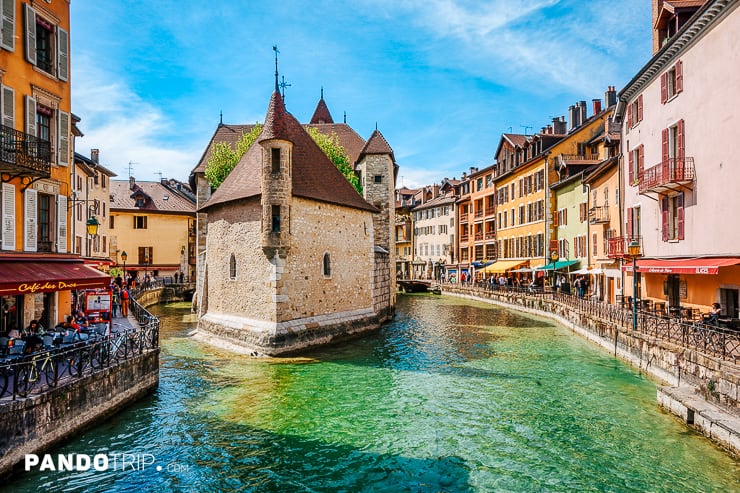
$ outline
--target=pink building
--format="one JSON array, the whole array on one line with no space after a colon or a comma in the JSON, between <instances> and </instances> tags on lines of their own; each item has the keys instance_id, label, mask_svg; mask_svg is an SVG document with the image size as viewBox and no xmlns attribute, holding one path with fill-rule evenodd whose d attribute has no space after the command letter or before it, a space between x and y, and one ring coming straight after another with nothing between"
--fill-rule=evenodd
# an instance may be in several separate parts
<instances>
[{"instance_id":1,"label":"pink building","mask_svg":"<svg viewBox=\"0 0 740 493\"><path fill-rule=\"evenodd\" d=\"M707 312L712 302L720 302L725 317L737 318L740 283L740 230L734 220L740 215L740 197L737 187L740 176L735 145L740 125L740 17L740 2L724 0L701 2L665 1L654 12L654 29L663 29L662 46L620 93L617 117L622 123L623 237L615 240L613 252L626 251L626 246L632 239L640 239L643 256L638 262L640 298L650 299L659 307L692 309ZM631 294L631 266L624 262L626 294ZM687 15L685 6L693 3L694 15Z\"/></svg>"}]
</instances>

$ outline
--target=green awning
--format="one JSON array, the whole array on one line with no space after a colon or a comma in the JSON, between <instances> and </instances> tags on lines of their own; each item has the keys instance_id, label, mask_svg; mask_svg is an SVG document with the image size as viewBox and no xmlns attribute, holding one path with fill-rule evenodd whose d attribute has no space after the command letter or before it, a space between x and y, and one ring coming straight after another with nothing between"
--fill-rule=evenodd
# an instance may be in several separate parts
<instances>
[{"instance_id":1,"label":"green awning","mask_svg":"<svg viewBox=\"0 0 740 493\"><path fill-rule=\"evenodd\" d=\"M551 262L545 265L536 268L535 270L544 271L559 270L563 268L568 267L580 262L580 260L569 260L565 261L561 261Z\"/></svg>"}]
</instances>

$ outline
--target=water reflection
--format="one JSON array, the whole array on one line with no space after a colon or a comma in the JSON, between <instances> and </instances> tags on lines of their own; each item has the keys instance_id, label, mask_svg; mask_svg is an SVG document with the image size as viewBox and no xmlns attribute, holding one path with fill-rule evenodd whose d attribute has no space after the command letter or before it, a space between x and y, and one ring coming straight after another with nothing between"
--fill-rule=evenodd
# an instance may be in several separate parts
<instances>
[{"instance_id":1,"label":"water reflection","mask_svg":"<svg viewBox=\"0 0 740 493\"><path fill-rule=\"evenodd\" d=\"M155 307L162 320L162 365L160 389L155 394L64 447L60 452L136 451L154 454L165 470L98 473L33 473L12 484L14 491L381 491L730 491L739 489L737 464L676 420L657 411L654 385L633 371L554 324L486 305L442 297L400 296L397 319L372 336L312 352L307 357L287 360L253 359L196 343L186 336L194 321L187 310L175 305Z\"/></svg>"}]
</instances>

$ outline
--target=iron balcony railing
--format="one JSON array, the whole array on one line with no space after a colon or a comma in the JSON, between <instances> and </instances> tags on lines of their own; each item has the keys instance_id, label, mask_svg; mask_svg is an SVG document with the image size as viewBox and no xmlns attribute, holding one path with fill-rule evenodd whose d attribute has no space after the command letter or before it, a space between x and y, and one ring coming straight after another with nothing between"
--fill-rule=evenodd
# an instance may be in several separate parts
<instances>
[{"instance_id":1,"label":"iron balcony railing","mask_svg":"<svg viewBox=\"0 0 740 493\"><path fill-rule=\"evenodd\" d=\"M639 193L655 192L659 192L675 188L693 181L695 178L694 157L685 157L683 158L670 158L642 172L639 177Z\"/></svg>"},{"instance_id":2,"label":"iron balcony railing","mask_svg":"<svg viewBox=\"0 0 740 493\"><path fill-rule=\"evenodd\" d=\"M491 216L495 214L495 206L490 206L485 208L485 215L487 216Z\"/></svg>"},{"instance_id":3,"label":"iron balcony railing","mask_svg":"<svg viewBox=\"0 0 740 493\"><path fill-rule=\"evenodd\" d=\"M496 235L495 231L487 231L485 234L485 239L487 240L491 239L495 239Z\"/></svg>"},{"instance_id":4,"label":"iron balcony railing","mask_svg":"<svg viewBox=\"0 0 740 493\"><path fill-rule=\"evenodd\" d=\"M589 223L591 224L608 223L610 219L609 214L609 206L597 206L589 209L588 213L589 219Z\"/></svg>"},{"instance_id":5,"label":"iron balcony railing","mask_svg":"<svg viewBox=\"0 0 740 493\"><path fill-rule=\"evenodd\" d=\"M34 176L49 177L51 168L51 144L47 141L4 125L0 125L0 170L14 174L30 174Z\"/></svg>"},{"instance_id":6,"label":"iron balcony railing","mask_svg":"<svg viewBox=\"0 0 740 493\"><path fill-rule=\"evenodd\" d=\"M612 259L629 258L630 256L628 248L631 242L637 240L640 245L640 250L639 254L642 255L642 238L639 236L618 236L620 237L609 238L607 241L607 256Z\"/></svg>"},{"instance_id":7,"label":"iron balcony railing","mask_svg":"<svg viewBox=\"0 0 740 493\"><path fill-rule=\"evenodd\" d=\"M576 163L584 161L599 161L600 159L599 154L561 154L561 158L563 162L568 163Z\"/></svg>"}]
</instances>

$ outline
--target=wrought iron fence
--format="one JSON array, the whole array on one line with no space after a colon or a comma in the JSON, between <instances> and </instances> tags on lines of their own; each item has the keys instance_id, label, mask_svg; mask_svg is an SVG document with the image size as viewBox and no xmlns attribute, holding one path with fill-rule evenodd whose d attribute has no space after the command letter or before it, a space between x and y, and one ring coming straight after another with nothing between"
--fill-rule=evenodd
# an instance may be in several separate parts
<instances>
[{"instance_id":1,"label":"wrought iron fence","mask_svg":"<svg viewBox=\"0 0 740 493\"><path fill-rule=\"evenodd\" d=\"M136 329L118 324L118 330L107 336L91 336L86 340L78 340L58 348L51 348L28 355L0 361L0 398L11 396L13 400L45 392L61 384L88 376L138 356L149 350L159 348L159 319L153 316L134 299L131 299L131 310L140 325Z\"/></svg>"}]
</instances>

